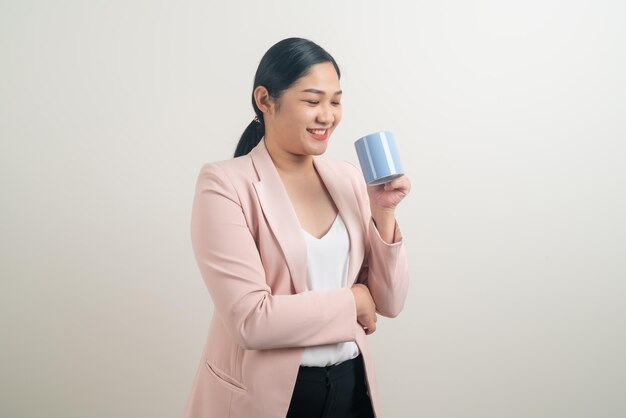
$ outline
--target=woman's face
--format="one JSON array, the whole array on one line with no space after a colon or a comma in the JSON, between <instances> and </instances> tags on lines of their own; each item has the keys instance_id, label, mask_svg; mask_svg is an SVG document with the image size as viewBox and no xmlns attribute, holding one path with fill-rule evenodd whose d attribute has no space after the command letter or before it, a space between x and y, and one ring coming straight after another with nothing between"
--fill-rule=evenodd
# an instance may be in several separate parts
<instances>
[{"instance_id":1,"label":"woman's face","mask_svg":"<svg viewBox=\"0 0 626 418\"><path fill-rule=\"evenodd\" d=\"M340 121L342 116L340 83L334 66L329 61L312 66L307 74L299 79L289 88L284 91L277 109L275 101L267 111L264 110L265 131L266 141L288 153L298 155L319 155L325 152L327 147L330 136Z\"/></svg>"}]
</instances>

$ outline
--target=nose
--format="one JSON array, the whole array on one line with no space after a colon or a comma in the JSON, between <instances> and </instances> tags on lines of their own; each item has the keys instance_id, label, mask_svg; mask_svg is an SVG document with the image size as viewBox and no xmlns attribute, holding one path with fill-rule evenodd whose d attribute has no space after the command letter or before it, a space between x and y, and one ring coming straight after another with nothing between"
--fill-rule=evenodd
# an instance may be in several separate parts
<instances>
[{"instance_id":1,"label":"nose","mask_svg":"<svg viewBox=\"0 0 626 418\"><path fill-rule=\"evenodd\" d=\"M332 106L328 105L322 105L324 106L320 106L320 111L317 116L318 122L325 125L329 125L333 123L335 119L334 110L333 112Z\"/></svg>"}]
</instances>

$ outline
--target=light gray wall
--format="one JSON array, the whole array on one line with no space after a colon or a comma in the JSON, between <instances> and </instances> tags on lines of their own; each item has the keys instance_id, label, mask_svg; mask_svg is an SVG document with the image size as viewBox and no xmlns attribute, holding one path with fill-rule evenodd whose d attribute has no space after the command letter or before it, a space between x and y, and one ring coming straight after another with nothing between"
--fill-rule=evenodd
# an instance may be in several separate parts
<instances>
[{"instance_id":1,"label":"light gray wall","mask_svg":"<svg viewBox=\"0 0 626 418\"><path fill-rule=\"evenodd\" d=\"M343 70L344 120L334 135L327 155L356 162L352 141L380 128L395 131L414 188L397 213L410 259L412 280L406 309L396 320L382 319L371 340L376 359L382 405L386 417L471 418L626 417L626 264L626 186L626 55L625 2L616 1L430 1L426 2L334 1L77 1L3 1L0 5L0 341L0 415L4 417L123 418L180 416L195 372L211 315L211 303L194 261L188 232L195 179L202 163L231 157L240 134L253 116L250 96L254 72L263 53L282 37L297 36L313 39L334 55Z\"/></svg>"}]
</instances>

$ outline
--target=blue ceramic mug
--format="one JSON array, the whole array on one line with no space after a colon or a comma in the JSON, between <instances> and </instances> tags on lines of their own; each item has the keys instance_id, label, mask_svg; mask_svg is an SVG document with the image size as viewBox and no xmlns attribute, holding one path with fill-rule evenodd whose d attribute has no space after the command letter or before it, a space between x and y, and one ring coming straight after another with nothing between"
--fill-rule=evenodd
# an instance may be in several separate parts
<instances>
[{"instance_id":1,"label":"blue ceramic mug","mask_svg":"<svg viewBox=\"0 0 626 418\"><path fill-rule=\"evenodd\" d=\"M354 142L361 168L366 182L368 186L373 186L386 183L404 174L404 170L400 160L393 133L386 131L380 131L363 137Z\"/></svg>"}]
</instances>

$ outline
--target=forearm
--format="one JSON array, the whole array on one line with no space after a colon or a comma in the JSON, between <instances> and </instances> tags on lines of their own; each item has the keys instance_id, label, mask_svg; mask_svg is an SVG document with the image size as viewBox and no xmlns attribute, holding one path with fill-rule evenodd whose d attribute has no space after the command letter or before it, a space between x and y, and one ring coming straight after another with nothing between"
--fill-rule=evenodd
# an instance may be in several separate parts
<instances>
[{"instance_id":1,"label":"forearm","mask_svg":"<svg viewBox=\"0 0 626 418\"><path fill-rule=\"evenodd\" d=\"M403 308L408 290L409 279L407 261L403 246L402 234L396 222L390 235L397 241L390 244L384 241L372 219L369 235L370 239L370 251L367 262L367 277L366 282L378 311L382 316L393 317L398 315Z\"/></svg>"},{"instance_id":2,"label":"forearm","mask_svg":"<svg viewBox=\"0 0 626 418\"><path fill-rule=\"evenodd\" d=\"M270 349L290 347L304 347L336 343L354 340L356 332L356 306L351 290L346 288L323 292L309 291L293 295L249 294L232 307L225 316L224 321L236 340L246 349Z\"/></svg>"},{"instance_id":3,"label":"forearm","mask_svg":"<svg viewBox=\"0 0 626 418\"><path fill-rule=\"evenodd\" d=\"M394 211L388 212L383 211L376 213L372 212L372 217L375 225L380 236L383 241L388 244L394 243L394 235L396 222L395 215Z\"/></svg>"}]
</instances>

